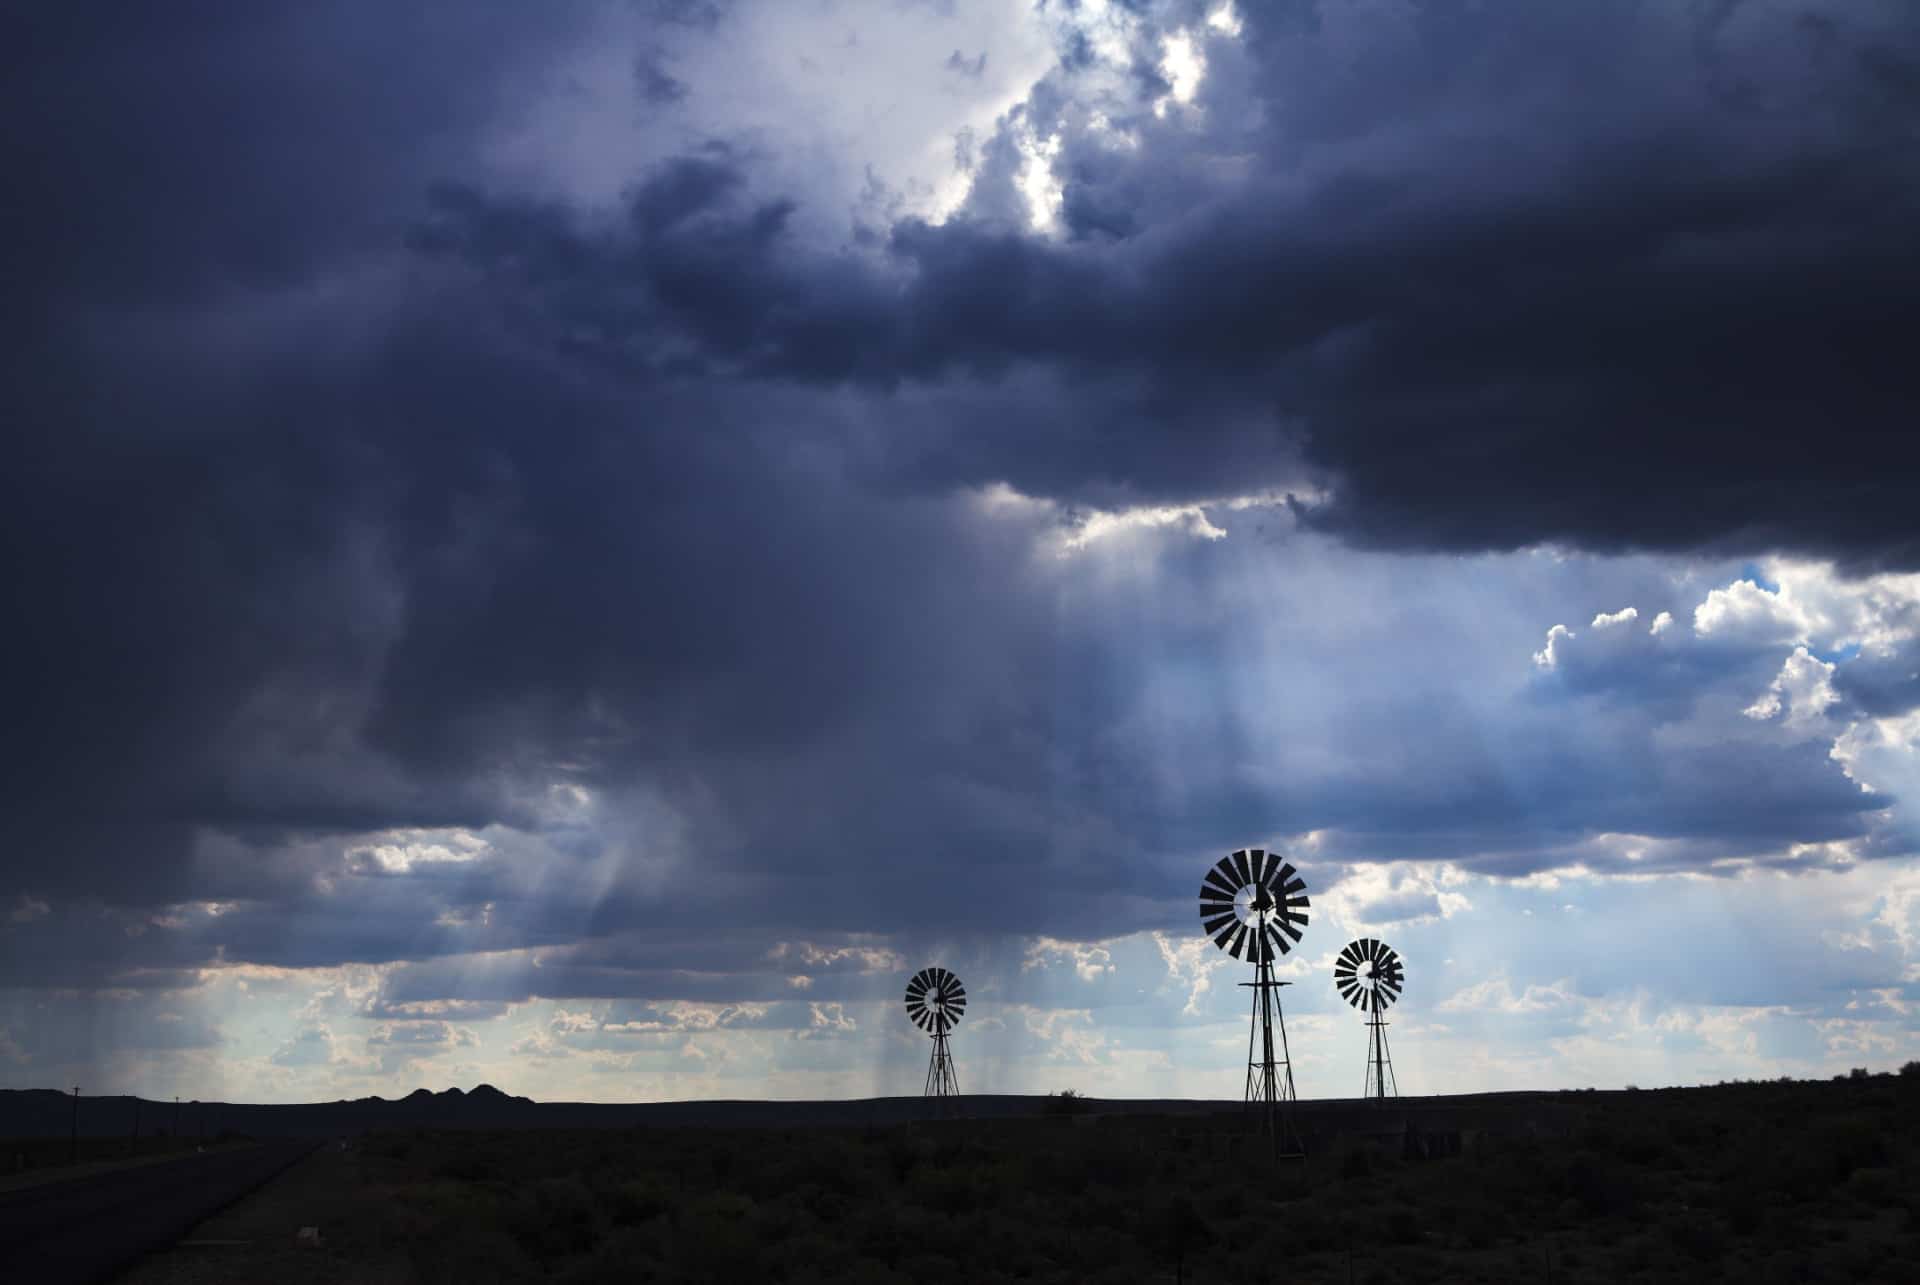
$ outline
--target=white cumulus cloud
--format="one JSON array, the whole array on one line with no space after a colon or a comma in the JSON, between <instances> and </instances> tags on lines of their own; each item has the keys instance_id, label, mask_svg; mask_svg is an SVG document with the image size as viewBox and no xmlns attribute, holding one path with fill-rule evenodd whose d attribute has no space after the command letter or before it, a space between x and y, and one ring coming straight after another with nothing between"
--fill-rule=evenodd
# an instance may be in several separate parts
<instances>
[{"instance_id":1,"label":"white cumulus cloud","mask_svg":"<svg viewBox=\"0 0 1920 1285\"><path fill-rule=\"evenodd\" d=\"M1556 668L1558 661L1557 646L1560 641L1576 637L1576 633L1563 624L1556 624L1549 629L1544 647L1533 654L1533 660L1536 666L1548 669Z\"/></svg>"}]
</instances>

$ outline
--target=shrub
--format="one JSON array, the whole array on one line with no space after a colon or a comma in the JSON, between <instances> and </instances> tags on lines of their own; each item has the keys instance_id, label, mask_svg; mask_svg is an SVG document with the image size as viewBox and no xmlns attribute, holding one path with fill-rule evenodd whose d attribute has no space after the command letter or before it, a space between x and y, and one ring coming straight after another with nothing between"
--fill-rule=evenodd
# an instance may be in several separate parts
<instances>
[{"instance_id":1,"label":"shrub","mask_svg":"<svg viewBox=\"0 0 1920 1285\"><path fill-rule=\"evenodd\" d=\"M1903 1190L1897 1176L1891 1168L1879 1166L1857 1168L1847 1181L1847 1189L1850 1195L1868 1205L1878 1207L1890 1207L1902 1204Z\"/></svg>"},{"instance_id":2,"label":"shrub","mask_svg":"<svg viewBox=\"0 0 1920 1285\"><path fill-rule=\"evenodd\" d=\"M1565 1172L1562 1182L1566 1194L1592 1216L1612 1216L1630 1211L1636 1202L1637 1193L1632 1175L1616 1161L1588 1152L1575 1154Z\"/></svg>"},{"instance_id":3,"label":"shrub","mask_svg":"<svg viewBox=\"0 0 1920 1285\"><path fill-rule=\"evenodd\" d=\"M1665 1224L1666 1237L1674 1248L1701 1263L1717 1262L1725 1254L1727 1238L1723 1230L1712 1220L1699 1216L1691 1216Z\"/></svg>"},{"instance_id":4,"label":"shrub","mask_svg":"<svg viewBox=\"0 0 1920 1285\"><path fill-rule=\"evenodd\" d=\"M641 1224L670 1211L675 1203L675 1194L669 1181L657 1173L646 1173L620 1184L611 1193L607 1201L612 1219L616 1224L629 1226Z\"/></svg>"},{"instance_id":5,"label":"shrub","mask_svg":"<svg viewBox=\"0 0 1920 1285\"><path fill-rule=\"evenodd\" d=\"M521 1192L506 1209L504 1223L514 1238L534 1256L549 1259L584 1253L592 1248L599 1235L599 1216L591 1194L579 1177L542 1178Z\"/></svg>"},{"instance_id":6,"label":"shrub","mask_svg":"<svg viewBox=\"0 0 1920 1285\"><path fill-rule=\"evenodd\" d=\"M1087 1098L1075 1090L1069 1088L1048 1096L1043 1107L1046 1116L1075 1116L1084 1114L1090 1110L1090 1104Z\"/></svg>"}]
</instances>

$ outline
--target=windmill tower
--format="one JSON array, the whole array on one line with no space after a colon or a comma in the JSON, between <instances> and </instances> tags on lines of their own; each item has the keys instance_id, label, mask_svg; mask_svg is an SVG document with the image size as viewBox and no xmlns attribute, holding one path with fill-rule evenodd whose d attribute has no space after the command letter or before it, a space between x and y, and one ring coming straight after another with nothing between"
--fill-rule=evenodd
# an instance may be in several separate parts
<instances>
[{"instance_id":1,"label":"windmill tower","mask_svg":"<svg viewBox=\"0 0 1920 1285\"><path fill-rule=\"evenodd\" d=\"M1275 855L1258 848L1235 851L1208 871L1199 894L1203 930L1222 949L1255 965L1254 981L1239 983L1253 990L1245 1100L1258 1114L1261 1130L1274 1135L1276 1152L1290 1155L1302 1153L1290 1106L1296 1097L1278 989L1291 983L1274 980L1272 962L1292 949L1307 923L1309 902L1303 881L1292 866ZM1277 1027L1279 1038L1277 1053L1274 1036Z\"/></svg>"},{"instance_id":2,"label":"windmill tower","mask_svg":"<svg viewBox=\"0 0 1920 1285\"><path fill-rule=\"evenodd\" d=\"M958 977L942 967L929 967L921 970L907 983L905 1003L909 1019L932 1036L933 1048L926 1079L924 1096L934 1101L937 1113L951 1112L959 1091L948 1044L948 1033L965 1012L966 992Z\"/></svg>"},{"instance_id":3,"label":"windmill tower","mask_svg":"<svg viewBox=\"0 0 1920 1285\"><path fill-rule=\"evenodd\" d=\"M1368 1016L1369 1048L1363 1096L1372 1101L1381 1102L1398 1095L1386 1038L1384 1011L1398 998L1404 983L1404 970L1398 954L1390 947L1376 939L1364 938L1350 942L1338 955L1334 967L1334 981L1344 999Z\"/></svg>"}]
</instances>

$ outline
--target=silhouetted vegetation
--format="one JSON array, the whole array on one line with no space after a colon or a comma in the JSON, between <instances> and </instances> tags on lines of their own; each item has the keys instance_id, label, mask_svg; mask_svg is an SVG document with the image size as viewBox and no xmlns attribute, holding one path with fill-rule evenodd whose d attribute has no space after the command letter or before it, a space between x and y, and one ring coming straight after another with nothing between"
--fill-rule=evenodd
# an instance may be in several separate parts
<instances>
[{"instance_id":1,"label":"silhouetted vegetation","mask_svg":"<svg viewBox=\"0 0 1920 1285\"><path fill-rule=\"evenodd\" d=\"M871 1130L390 1131L363 1138L353 1162L356 1186L327 1229L329 1252L425 1281L774 1281L899 1282L1204 1280L1208 1282L1522 1280L1552 1280L1903 1280L1920 1259L1920 1077L1907 1073L1824 1082L1731 1084L1701 1089L1562 1094L1513 1106L1510 1126L1472 1129L1420 1144L1393 1131L1401 1115L1390 1106L1376 1116L1386 1128L1318 1138L1307 1161L1273 1161L1237 1117L1093 1117L940 1123ZM1062 1093L1068 1111L1098 1105Z\"/></svg>"}]
</instances>

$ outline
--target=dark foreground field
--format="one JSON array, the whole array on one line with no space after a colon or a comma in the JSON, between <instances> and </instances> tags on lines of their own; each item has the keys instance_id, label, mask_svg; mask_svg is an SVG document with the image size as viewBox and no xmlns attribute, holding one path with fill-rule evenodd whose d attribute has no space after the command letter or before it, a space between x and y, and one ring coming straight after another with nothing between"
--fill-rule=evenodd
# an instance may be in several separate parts
<instances>
[{"instance_id":1,"label":"dark foreground field","mask_svg":"<svg viewBox=\"0 0 1920 1285\"><path fill-rule=\"evenodd\" d=\"M1736 1085L1686 1090L1538 1095L1466 1110L1444 1099L1381 1113L1375 1128L1353 1106L1320 1112L1315 1155L1275 1165L1232 1117L1076 1116L850 1129L394 1130L328 1148L227 1216L231 1250L183 1249L153 1260L133 1278L140 1285L228 1280L857 1282L1304 1281L1913 1281L1920 1278L1920 1075L1820 1083ZM319 1225L324 1247L293 1250L297 1225ZM1441 1130L1396 1131L1432 1119Z\"/></svg>"}]
</instances>

